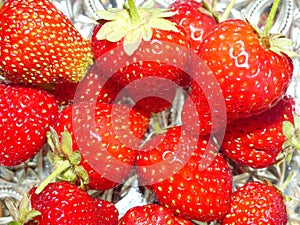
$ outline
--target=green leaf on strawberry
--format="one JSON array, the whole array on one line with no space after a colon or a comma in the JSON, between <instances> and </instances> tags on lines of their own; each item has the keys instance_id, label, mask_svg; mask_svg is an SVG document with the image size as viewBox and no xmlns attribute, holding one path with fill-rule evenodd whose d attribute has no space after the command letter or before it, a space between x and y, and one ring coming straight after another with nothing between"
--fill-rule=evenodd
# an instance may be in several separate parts
<instances>
[{"instance_id":1,"label":"green leaf on strawberry","mask_svg":"<svg viewBox=\"0 0 300 225\"><path fill-rule=\"evenodd\" d=\"M21 200L17 205L12 199L8 198L5 199L5 203L11 214L14 221L9 222L8 225L21 225L25 224L41 214L40 212L31 208L30 199L29 195L25 194Z\"/></svg>"},{"instance_id":2,"label":"green leaf on strawberry","mask_svg":"<svg viewBox=\"0 0 300 225\"><path fill-rule=\"evenodd\" d=\"M282 125L282 129L283 133L287 140L283 143L282 147L284 151L280 154L278 155L277 159L281 161L278 162L280 163L284 160L288 163L290 163L292 159L294 151L296 150L300 151L300 116L296 113L294 113L294 121L292 122L288 121L284 121Z\"/></svg>"},{"instance_id":3,"label":"green leaf on strawberry","mask_svg":"<svg viewBox=\"0 0 300 225\"><path fill-rule=\"evenodd\" d=\"M128 55L132 55L138 48L142 41L150 41L152 37L153 33L152 28L170 31L179 32L177 28L172 22L165 19L165 18L173 16L176 13L166 9L152 9L152 3L147 1L145 4L140 7L136 7L133 0L128 0L128 6L124 5L124 9L116 9L104 10L98 11L98 15L102 18L101 19L109 21L104 24L101 28L97 34L98 40L107 40L113 42L117 42L124 38L124 50Z\"/></svg>"},{"instance_id":4,"label":"green leaf on strawberry","mask_svg":"<svg viewBox=\"0 0 300 225\"><path fill-rule=\"evenodd\" d=\"M67 131L62 132L61 137L61 141L60 141L57 133L52 127L47 135L48 139L48 143L52 151L48 151L48 156L49 160L54 167L54 171L42 182L36 190L37 193L40 193L52 180L57 179L63 181L67 181L73 183L79 183L80 187L84 188L89 182L89 177L87 172L80 164L82 157L80 151L72 151L72 138L69 132Z\"/></svg>"}]
</instances>

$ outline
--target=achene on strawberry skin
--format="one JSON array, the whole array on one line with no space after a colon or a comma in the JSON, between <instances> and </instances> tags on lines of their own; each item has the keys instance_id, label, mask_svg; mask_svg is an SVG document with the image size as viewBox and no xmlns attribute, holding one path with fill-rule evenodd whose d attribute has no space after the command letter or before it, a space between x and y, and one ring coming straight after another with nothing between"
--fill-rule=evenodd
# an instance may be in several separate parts
<instances>
[{"instance_id":1,"label":"achene on strawberry skin","mask_svg":"<svg viewBox=\"0 0 300 225\"><path fill-rule=\"evenodd\" d=\"M281 192L275 187L271 185L259 182L249 182L241 187L233 194L230 208L228 213L222 221L221 225L230 225L259 224L282 225L287 225L288 219L286 208Z\"/></svg>"},{"instance_id":2,"label":"achene on strawberry skin","mask_svg":"<svg viewBox=\"0 0 300 225\"><path fill-rule=\"evenodd\" d=\"M84 75L87 69L93 62L93 56L91 50L90 41L84 39L71 22L71 21L48 0L6 0L0 11L0 44L0 51L1 55L0 66L0 75L15 83L39 85L55 83L59 80L66 80L70 82L78 82Z\"/></svg>"},{"instance_id":3,"label":"achene on strawberry skin","mask_svg":"<svg viewBox=\"0 0 300 225\"><path fill-rule=\"evenodd\" d=\"M290 96L284 96L276 105L261 114L246 118L239 119L229 124L226 129L222 147L223 153L243 166L249 166L253 168L264 168L272 165L278 161L277 156L284 151L283 145L287 139L283 133L283 122L288 121L293 122L295 110L295 100Z\"/></svg>"},{"instance_id":4,"label":"achene on strawberry skin","mask_svg":"<svg viewBox=\"0 0 300 225\"><path fill-rule=\"evenodd\" d=\"M16 166L21 164L32 158L36 154L38 153L46 142L46 134L57 118L58 114L58 104L55 98L47 92L43 90L15 85L3 82L4 83L0 83L0 126L1 130L0 141L0 164L4 166Z\"/></svg>"}]
</instances>

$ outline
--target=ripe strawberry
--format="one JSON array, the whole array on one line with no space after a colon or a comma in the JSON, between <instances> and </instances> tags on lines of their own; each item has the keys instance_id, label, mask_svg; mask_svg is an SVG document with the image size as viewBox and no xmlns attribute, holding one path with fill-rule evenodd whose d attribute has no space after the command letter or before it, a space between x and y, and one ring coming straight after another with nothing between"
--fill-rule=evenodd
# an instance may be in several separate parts
<instances>
[{"instance_id":1,"label":"ripe strawberry","mask_svg":"<svg viewBox=\"0 0 300 225\"><path fill-rule=\"evenodd\" d=\"M99 14L103 20L96 26L92 36L92 49L97 63L106 75L114 77L122 86L127 88L130 95L139 107L147 112L156 113L170 107L175 95L175 91L186 75L184 71L187 65L190 51L189 39L186 35L182 27L165 19L171 17L174 13L169 10L163 9L153 9L152 6L147 6L136 8L133 0L129 0L129 8L117 11L100 11Z\"/></svg>"},{"instance_id":2,"label":"ripe strawberry","mask_svg":"<svg viewBox=\"0 0 300 225\"><path fill-rule=\"evenodd\" d=\"M138 225L142 224L153 225L190 225L194 224L190 221L179 217L174 216L174 214L168 209L162 206L154 204L147 204L149 205L137 206L136 206L128 210L125 214L119 221L119 225Z\"/></svg>"},{"instance_id":3,"label":"ripe strawberry","mask_svg":"<svg viewBox=\"0 0 300 225\"><path fill-rule=\"evenodd\" d=\"M217 23L217 22L213 17L203 13L200 9L204 10L203 5L195 0L186 1L178 0L169 6L173 11L176 11L176 14L172 17L172 21L173 20L184 28L191 41L191 48L196 54L204 38L212 29Z\"/></svg>"},{"instance_id":4,"label":"ripe strawberry","mask_svg":"<svg viewBox=\"0 0 300 225\"><path fill-rule=\"evenodd\" d=\"M60 104L65 105L81 102L93 102L98 101L96 102L111 103L117 102L127 93L121 94L122 86L112 78L106 78L96 66L97 65L93 65L87 72L80 82L76 83L72 82L60 81L56 83L54 89L53 94L60 103Z\"/></svg>"},{"instance_id":5,"label":"ripe strawberry","mask_svg":"<svg viewBox=\"0 0 300 225\"><path fill-rule=\"evenodd\" d=\"M59 178L65 180L70 180L73 182L78 182L78 177L80 182L88 180L88 186L92 189L105 190L113 187L124 181L128 176L133 167L136 157L136 151L144 136L149 124L149 118L146 118L139 113L125 106L100 103L80 103L69 106L62 111L53 127L59 137L52 137L53 141L52 148L54 152L52 158L55 163L57 168L62 172ZM61 145L55 147L56 139L61 140ZM70 135L66 135L65 131L69 131ZM73 161L75 153L77 160ZM87 172L88 178L86 177Z\"/></svg>"},{"instance_id":6,"label":"ripe strawberry","mask_svg":"<svg viewBox=\"0 0 300 225\"><path fill-rule=\"evenodd\" d=\"M234 224L238 225L251 224L259 224L282 225L286 225L288 221L288 215L287 217L286 207L281 194L274 186L266 184L259 182L249 182L240 188L233 194L229 212L223 219L221 224L224 225Z\"/></svg>"},{"instance_id":7,"label":"ripe strawberry","mask_svg":"<svg viewBox=\"0 0 300 225\"><path fill-rule=\"evenodd\" d=\"M236 119L237 118L246 117L263 112L278 102L285 93L293 75L293 67L292 60L277 47L279 42L286 43L287 40L278 35L272 35L270 38L267 32L262 33L243 20L235 19L231 19L220 23L207 35L199 49L198 55L210 68L219 82L225 99L228 118ZM292 52L285 51L287 54Z\"/></svg>"},{"instance_id":8,"label":"ripe strawberry","mask_svg":"<svg viewBox=\"0 0 300 225\"><path fill-rule=\"evenodd\" d=\"M287 138L283 134L282 126L284 121L288 121L293 122L293 115L295 111L295 102L293 98L286 95L282 100L277 103L274 107L258 115L247 118L242 118L235 121L227 126L224 139L222 146L223 151L227 156L244 166L250 166L254 168L262 168L267 167L277 162L277 157L280 152L283 151L282 147Z\"/></svg>"},{"instance_id":9,"label":"ripe strawberry","mask_svg":"<svg viewBox=\"0 0 300 225\"><path fill-rule=\"evenodd\" d=\"M41 193L36 193L36 188L33 188L29 191L32 209L39 211L41 215L35 218L39 225L46 225L50 224L63 225L69 224L84 225L88 224L91 225L99 225L97 224L109 225L118 224L118 212L113 203L108 202L100 199L93 199L88 193L81 189L79 187L68 182L55 182L47 185Z\"/></svg>"},{"instance_id":10,"label":"ripe strawberry","mask_svg":"<svg viewBox=\"0 0 300 225\"><path fill-rule=\"evenodd\" d=\"M158 136L154 141L155 147L151 142L139 151L136 165L138 170L139 178L141 182L154 192L160 204L170 209L173 213L186 218L202 221L211 221L221 219L226 213L229 207L232 185L232 175L226 161L217 153L218 149L215 144L205 136L194 138L183 131L181 127L175 127L168 130L164 137Z\"/></svg>"},{"instance_id":11,"label":"ripe strawberry","mask_svg":"<svg viewBox=\"0 0 300 225\"><path fill-rule=\"evenodd\" d=\"M58 114L58 104L53 96L44 91L27 87L14 86L6 83L0 83L0 125L1 129L0 144L0 164L6 166L16 166L26 161L34 156L38 152L39 152L46 141L46 133L55 120Z\"/></svg>"},{"instance_id":12,"label":"ripe strawberry","mask_svg":"<svg viewBox=\"0 0 300 225\"><path fill-rule=\"evenodd\" d=\"M0 51L1 55L0 68L0 75L6 77L7 79L17 83L25 83L37 85L50 83L54 83L61 79L71 82L79 81L85 73L88 67L93 63L90 42L83 39L79 32L75 28L67 17L61 12L48 0L30 0L26 1L20 0L6 0L0 11L0 41Z\"/></svg>"}]
</instances>

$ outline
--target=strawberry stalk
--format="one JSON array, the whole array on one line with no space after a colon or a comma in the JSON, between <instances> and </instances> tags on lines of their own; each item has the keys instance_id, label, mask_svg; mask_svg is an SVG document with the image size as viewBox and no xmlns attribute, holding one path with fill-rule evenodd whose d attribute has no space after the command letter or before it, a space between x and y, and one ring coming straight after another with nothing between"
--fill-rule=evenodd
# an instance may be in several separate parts
<instances>
[{"instance_id":1,"label":"strawberry stalk","mask_svg":"<svg viewBox=\"0 0 300 225\"><path fill-rule=\"evenodd\" d=\"M216 7L218 0L213 0L211 4L211 6L204 0L202 0L202 3L204 10L202 9L200 9L201 12L208 15L213 17L218 23L225 21L229 16L232 9L235 4L236 0L231 0L222 14L220 16L216 10Z\"/></svg>"},{"instance_id":2,"label":"strawberry stalk","mask_svg":"<svg viewBox=\"0 0 300 225\"><path fill-rule=\"evenodd\" d=\"M278 8L280 4L280 0L274 0L271 10L268 16L267 20L263 33L263 37L269 37L271 29L272 29L273 24Z\"/></svg>"},{"instance_id":3,"label":"strawberry stalk","mask_svg":"<svg viewBox=\"0 0 300 225\"><path fill-rule=\"evenodd\" d=\"M50 132L48 132L47 136L48 140L48 144L52 150L52 151L48 153L48 157L51 163L55 165L55 169L36 189L35 193L38 194L51 182L56 179L63 180L68 182L75 183L80 182L80 187L84 190L86 183L87 185L89 181L87 171L79 164L82 160L81 153L78 151L72 151L72 138L70 133L66 131L62 133L61 141L60 142L56 131L52 128L50 128Z\"/></svg>"},{"instance_id":4,"label":"strawberry stalk","mask_svg":"<svg viewBox=\"0 0 300 225\"><path fill-rule=\"evenodd\" d=\"M71 163L67 160L66 160L58 167L38 186L35 192L35 194L37 194L41 193L44 189L51 181L55 180L58 176L71 167Z\"/></svg>"},{"instance_id":5,"label":"strawberry stalk","mask_svg":"<svg viewBox=\"0 0 300 225\"><path fill-rule=\"evenodd\" d=\"M132 23L135 25L139 24L143 21L142 20L139 14L134 0L128 0L129 12L132 19Z\"/></svg>"}]
</instances>

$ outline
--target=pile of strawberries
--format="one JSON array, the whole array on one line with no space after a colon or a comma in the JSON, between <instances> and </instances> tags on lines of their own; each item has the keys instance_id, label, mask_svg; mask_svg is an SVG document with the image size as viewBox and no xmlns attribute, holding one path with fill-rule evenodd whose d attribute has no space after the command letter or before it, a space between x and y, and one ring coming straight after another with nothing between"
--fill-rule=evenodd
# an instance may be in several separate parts
<instances>
[{"instance_id":1,"label":"pile of strawberries","mask_svg":"<svg viewBox=\"0 0 300 225\"><path fill-rule=\"evenodd\" d=\"M6 0L0 9L0 74L3 78L0 82L0 165L10 168L24 163L34 157L46 144L49 159L53 166L53 172L37 187L33 187L17 206L10 201L6 201L17 224L62 225L69 224L80 225L113 224L126 225L143 224L178 225L217 221L222 225L255 224L268 224L285 225L289 221L282 192L267 181L249 182L237 190L233 190L234 165L250 167L255 169L266 168L286 159L291 160L293 149L299 145L298 125L294 99L286 94L293 75L293 63L291 58L298 55L291 51L292 42L280 34L269 34L280 0L275 0L266 25L263 31L245 20L237 19L226 19L214 10L215 0L211 6L204 2L178 0L166 9L156 8L151 0L137 8L133 0L129 0L124 4L124 8L99 11L100 19L96 25L90 40L84 40L68 19L48 0ZM89 195L93 189L103 191L117 187L133 174L137 174L140 185L148 189L155 195L156 200L147 205L133 207L120 217L114 203ZM164 126L157 120L163 111L179 115L175 122ZM178 107L174 104L177 98L181 98L182 106Z\"/></svg>"}]
</instances>

